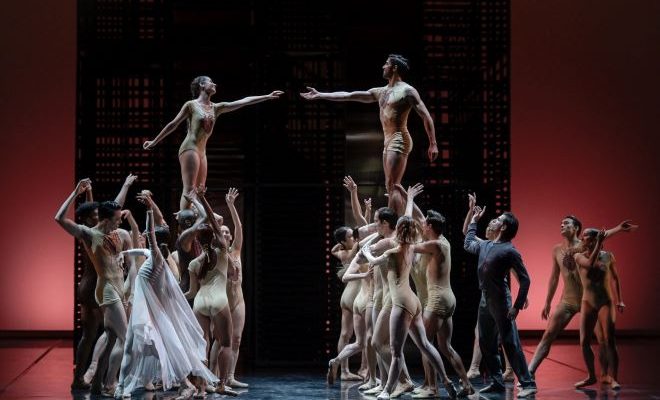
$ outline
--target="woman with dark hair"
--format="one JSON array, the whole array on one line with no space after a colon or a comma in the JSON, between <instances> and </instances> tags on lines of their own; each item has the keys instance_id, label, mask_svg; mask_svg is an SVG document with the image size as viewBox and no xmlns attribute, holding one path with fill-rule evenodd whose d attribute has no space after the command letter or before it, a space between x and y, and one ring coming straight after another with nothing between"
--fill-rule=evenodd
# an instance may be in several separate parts
<instances>
[{"instance_id":1,"label":"woman with dark hair","mask_svg":"<svg viewBox=\"0 0 660 400\"><path fill-rule=\"evenodd\" d=\"M217 220L213 217L214 213L204 196L203 189L196 192L197 199L186 195L197 207L202 207L209 217L209 224L202 224L197 227L199 240L203 250L199 256L191 261L188 268L190 273L190 290L184 295L189 299L194 298L193 311L208 340L213 340L210 353L210 368L220 377L215 392L234 396L238 394L228 386L229 373L233 364L232 341L232 334L233 330L231 312L227 295L227 279L238 280L238 273L234 264L229 262L229 247L225 238L222 234L220 225Z\"/></svg>"},{"instance_id":2,"label":"woman with dark hair","mask_svg":"<svg viewBox=\"0 0 660 400\"><path fill-rule=\"evenodd\" d=\"M421 303L410 286L409 278L414 256L413 248L419 235L420 231L418 223L411 217L413 209L413 197L420 192L413 188L409 188L405 215L398 219L396 226L396 240L398 246L388 250L378 257L374 257L371 253L369 243L362 248L362 252L372 265L387 269L387 280L393 304L390 320L390 345L392 352L392 361L389 372L387 382L382 392L378 395L378 399L389 399L399 379L403 365L403 346L408 333L422 353L429 360L436 372L440 374L443 383L450 397L455 398L457 394L455 389L444 368L443 363L437 350L428 340L424 326Z\"/></svg>"},{"instance_id":3,"label":"woman with dark hair","mask_svg":"<svg viewBox=\"0 0 660 400\"><path fill-rule=\"evenodd\" d=\"M187 134L179 149L178 155L181 167L181 173L183 185L183 193L180 200L180 209L187 209L191 204L182 196L198 186L205 186L207 171L206 143L212 132L216 119L220 114L234 111L248 105L256 104L264 101L278 98L284 93L280 91L274 91L267 95L246 97L238 101L211 103L211 96L216 93L216 84L207 76L198 76L191 83L191 89L193 100L187 101L173 120L169 122L153 140L147 141L142 146L146 149L152 149L179 126L185 119L188 123Z\"/></svg>"},{"instance_id":4,"label":"woman with dark hair","mask_svg":"<svg viewBox=\"0 0 660 400\"><path fill-rule=\"evenodd\" d=\"M115 391L115 399L127 396L136 389L142 387L149 388L154 380L162 381L164 389L168 389L179 382L182 386L181 398L189 398L197 391L188 378L189 375L201 378L209 382L214 382L218 380L206 366L206 345L202 330L190 308L174 276L166 265L166 259L169 254L167 243L169 239L169 230L165 227L154 228L154 212L149 203L147 208L147 231L148 249L134 249L122 252L119 257L121 263L125 255L147 257L137 273L135 281L132 312L129 320L119 381Z\"/></svg>"}]
</instances>

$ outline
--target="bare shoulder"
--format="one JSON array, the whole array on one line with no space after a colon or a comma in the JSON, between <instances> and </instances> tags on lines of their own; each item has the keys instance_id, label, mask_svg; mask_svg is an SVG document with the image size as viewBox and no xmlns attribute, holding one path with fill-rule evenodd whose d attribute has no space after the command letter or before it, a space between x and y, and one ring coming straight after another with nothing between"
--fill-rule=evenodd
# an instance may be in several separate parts
<instances>
[{"instance_id":1,"label":"bare shoulder","mask_svg":"<svg viewBox=\"0 0 660 400\"><path fill-rule=\"evenodd\" d=\"M367 91L378 99L382 94L386 88L387 87L384 86L380 87L376 87L372 88Z\"/></svg>"},{"instance_id":2,"label":"bare shoulder","mask_svg":"<svg viewBox=\"0 0 660 400\"><path fill-rule=\"evenodd\" d=\"M119 236L122 240L123 241L130 241L132 240L130 235L129 232L124 229L120 228L119 228L116 230Z\"/></svg>"}]
</instances>

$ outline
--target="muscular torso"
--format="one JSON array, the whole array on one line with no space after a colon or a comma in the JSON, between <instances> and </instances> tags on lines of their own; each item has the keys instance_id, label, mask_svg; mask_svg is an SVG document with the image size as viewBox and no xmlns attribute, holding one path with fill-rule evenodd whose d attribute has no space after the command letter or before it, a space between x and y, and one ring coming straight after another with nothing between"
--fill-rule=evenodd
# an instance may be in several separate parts
<instances>
[{"instance_id":1,"label":"muscular torso","mask_svg":"<svg viewBox=\"0 0 660 400\"><path fill-rule=\"evenodd\" d=\"M215 105L208 106L202 105L198 102L194 100L188 102L187 106L189 110L188 127L187 134L179 149L179 154L187 150L195 150L203 154L205 153L206 143L212 132L216 117Z\"/></svg>"},{"instance_id":2,"label":"muscular torso","mask_svg":"<svg viewBox=\"0 0 660 400\"><path fill-rule=\"evenodd\" d=\"M124 276L122 267L117 261L117 257L124 247L123 243L119 230L115 230L106 234L95 228L86 228L86 236L83 242L85 248L98 276L96 285L97 301L103 297L100 293L105 284L109 283L117 289L118 293L123 293L123 282Z\"/></svg>"},{"instance_id":3,"label":"muscular torso","mask_svg":"<svg viewBox=\"0 0 660 400\"><path fill-rule=\"evenodd\" d=\"M442 237L435 241L437 247L437 251L431 254L423 254L423 262L425 261L427 266L426 271L426 276L428 285L434 285L446 288L451 288L450 279L451 260L450 249L450 245L446 238Z\"/></svg>"},{"instance_id":4,"label":"muscular torso","mask_svg":"<svg viewBox=\"0 0 660 400\"><path fill-rule=\"evenodd\" d=\"M410 92L412 87L406 83L398 82L392 87L385 86L379 90L377 95L380 111L380 119L385 137L386 144L393 134L397 132L407 132L407 121L412 105L411 96Z\"/></svg>"},{"instance_id":5,"label":"muscular torso","mask_svg":"<svg viewBox=\"0 0 660 400\"><path fill-rule=\"evenodd\" d=\"M578 308L579 309L582 297L582 286L576 264L571 250L574 248L564 244L558 244L554 250L554 254L555 260L560 269L560 273L563 283L563 288L561 296L561 301L567 304Z\"/></svg>"}]
</instances>

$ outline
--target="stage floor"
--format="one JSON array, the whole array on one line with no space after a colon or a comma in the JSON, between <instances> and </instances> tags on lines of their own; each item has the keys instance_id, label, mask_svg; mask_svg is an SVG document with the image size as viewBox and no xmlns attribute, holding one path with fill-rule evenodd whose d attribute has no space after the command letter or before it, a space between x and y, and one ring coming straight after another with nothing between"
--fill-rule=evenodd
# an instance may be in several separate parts
<instances>
[{"instance_id":1,"label":"stage floor","mask_svg":"<svg viewBox=\"0 0 660 400\"><path fill-rule=\"evenodd\" d=\"M550 356L537 372L537 383L540 390L535 399L618 399L622 400L643 399L660 399L660 375L654 365L660 356L660 339L621 339L618 344L621 362L620 373L621 391L617 392L595 385L588 390L576 391L572 384L586 376L579 348L573 340L564 340L554 345ZM72 394L69 390L72 374L72 348L69 340L37 340L14 341L2 340L0 344L0 399L86 399L95 398L87 393ZM241 393L240 399L326 399L330 400L371 399L375 397L361 395L357 390L358 384L351 382L327 387L324 378L324 373L320 368L316 373L284 370L279 369L264 371L258 370L240 376L241 380L250 384L250 389ZM175 392L135 394L132 399L175 399ZM489 399L514 399L516 390L510 385L505 396L488 396ZM536 341L525 341L525 350L528 360L532 355ZM413 370L413 377L418 383L421 379L421 372ZM476 386L481 388L484 383L477 379ZM214 395L206 399L218 399L224 396ZM407 395L401 399L412 399ZM447 398L443 391L442 398Z\"/></svg>"}]
</instances>

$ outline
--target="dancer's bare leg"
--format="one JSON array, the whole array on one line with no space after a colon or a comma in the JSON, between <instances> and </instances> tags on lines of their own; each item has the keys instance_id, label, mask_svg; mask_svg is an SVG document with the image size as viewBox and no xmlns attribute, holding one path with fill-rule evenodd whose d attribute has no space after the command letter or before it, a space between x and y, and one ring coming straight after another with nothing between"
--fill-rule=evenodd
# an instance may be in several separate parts
<instances>
[{"instance_id":1,"label":"dancer's bare leg","mask_svg":"<svg viewBox=\"0 0 660 400\"><path fill-rule=\"evenodd\" d=\"M591 385L597 382L594 363L594 355L591 346L591 338L598 319L598 310L593 308L588 302L583 301L581 310L580 331L580 343L584 359L588 372L587 378L582 381L576 383L574 387L579 388Z\"/></svg>"},{"instance_id":2,"label":"dancer's bare leg","mask_svg":"<svg viewBox=\"0 0 660 400\"><path fill-rule=\"evenodd\" d=\"M206 354L209 355L207 359L209 364L208 367L211 371L215 371L216 369L217 360L210 356L211 338L211 319L208 317L203 315L196 312L195 314L194 314L203 332L205 343L206 341Z\"/></svg>"},{"instance_id":3,"label":"dancer's bare leg","mask_svg":"<svg viewBox=\"0 0 660 400\"><path fill-rule=\"evenodd\" d=\"M113 386L120 366L127 324L125 312L122 302L117 302L102 307L105 333L108 339L108 344L99 359L99 363L96 372L92 381L92 394L101 394L102 390L102 382L109 383Z\"/></svg>"},{"instance_id":4,"label":"dancer's bare leg","mask_svg":"<svg viewBox=\"0 0 660 400\"><path fill-rule=\"evenodd\" d=\"M390 317L392 307L380 310L374 326L374 332L372 340L372 345L378 356L378 362L380 373L381 384L370 390L363 392L366 394L375 394L381 391L387 381L390 368L391 360L390 333L389 333ZM405 364L405 359L402 354L402 370L398 381L403 384L410 385L411 381L407 368Z\"/></svg>"},{"instance_id":5,"label":"dancer's bare leg","mask_svg":"<svg viewBox=\"0 0 660 400\"><path fill-rule=\"evenodd\" d=\"M462 395L469 395L474 393L474 390L468 378L461 359L458 354L451 345L451 341L453 333L453 323L452 316L446 319L442 319L431 313L430 319L435 321L438 340L439 350L450 362L461 380L463 387Z\"/></svg>"},{"instance_id":6,"label":"dancer's bare leg","mask_svg":"<svg viewBox=\"0 0 660 400\"><path fill-rule=\"evenodd\" d=\"M99 329L103 323L103 316L100 309L96 307L93 308L82 304L81 315L82 335L77 347L76 358L76 365L74 373L74 378L71 389L87 388L88 384L84 380L83 376L86 370L87 362L94 347L96 337Z\"/></svg>"},{"instance_id":7,"label":"dancer's bare leg","mask_svg":"<svg viewBox=\"0 0 660 400\"><path fill-rule=\"evenodd\" d=\"M348 344L339 353L336 358L330 360L329 364L328 379L328 384L333 384L336 377L336 370L339 365L353 355L363 351L365 347L366 333L366 322L363 316L357 314L353 314L353 324L355 332L356 340L355 342Z\"/></svg>"},{"instance_id":8,"label":"dancer's bare leg","mask_svg":"<svg viewBox=\"0 0 660 400\"><path fill-rule=\"evenodd\" d=\"M242 388L243 387L248 387L247 384L237 381L234 376L239 354L241 340L245 322L245 302L241 300L231 313L232 325L233 332L232 335L232 364L229 371L228 378L229 386Z\"/></svg>"},{"instance_id":9,"label":"dancer's bare leg","mask_svg":"<svg viewBox=\"0 0 660 400\"><path fill-rule=\"evenodd\" d=\"M621 389L618 380L618 369L619 361L618 350L616 346L615 333L615 328L614 317L615 309L610 305L605 305L599 310L597 327L596 332L600 329L602 338L602 343L600 347L605 349L598 352L603 354L602 367L603 373L606 377L605 382L611 384L612 389Z\"/></svg>"},{"instance_id":10,"label":"dancer's bare leg","mask_svg":"<svg viewBox=\"0 0 660 400\"><path fill-rule=\"evenodd\" d=\"M539 344L538 344L533 357L529 365L529 370L532 375L534 375L540 364L548 355L550 350L551 345L557 337L560 332L567 326L575 314L571 311L562 303L560 303L555 310L549 320L548 325Z\"/></svg>"},{"instance_id":11,"label":"dancer's bare leg","mask_svg":"<svg viewBox=\"0 0 660 400\"><path fill-rule=\"evenodd\" d=\"M434 392L437 393L437 381L435 372L432 366L428 360L423 355L422 359L422 363L425 377L424 382L421 387L425 394L430 395L430 392ZM437 326L432 318L427 318L427 314L432 314L425 312L423 320L428 340L431 342L437 333Z\"/></svg>"},{"instance_id":12,"label":"dancer's bare leg","mask_svg":"<svg viewBox=\"0 0 660 400\"><path fill-rule=\"evenodd\" d=\"M100 357L108 344L108 340L107 336L105 332L103 332L96 342L93 352L91 361L89 367L84 375L84 381L90 384L94 376L98 367ZM101 324L103 320L102 313L101 314Z\"/></svg>"},{"instance_id":13,"label":"dancer's bare leg","mask_svg":"<svg viewBox=\"0 0 660 400\"><path fill-rule=\"evenodd\" d=\"M353 311L346 308L342 308L341 330L338 342L337 349L338 353L341 353L345 346L349 343L354 331L353 322ZM341 380L363 380L360 376L350 372L348 363L348 359L344 359L341 363Z\"/></svg>"},{"instance_id":14,"label":"dancer's bare leg","mask_svg":"<svg viewBox=\"0 0 660 400\"><path fill-rule=\"evenodd\" d=\"M402 368L402 363L403 347L407 338L408 330L412 320L412 316L401 308L394 306L391 311L389 325L390 343L391 361L387 381L383 391L388 394L392 393L399 379Z\"/></svg>"},{"instance_id":15,"label":"dancer's bare leg","mask_svg":"<svg viewBox=\"0 0 660 400\"><path fill-rule=\"evenodd\" d=\"M229 370L232 364L232 351L231 346L232 324L231 315L228 305L225 308L213 316L213 332L214 342L211 350L211 354L217 361L217 370L219 381L216 392L229 395L237 395L238 393L225 386L226 384Z\"/></svg>"},{"instance_id":16,"label":"dancer's bare leg","mask_svg":"<svg viewBox=\"0 0 660 400\"><path fill-rule=\"evenodd\" d=\"M394 186L401 183L407 164L407 156L393 151L386 151L383 155L383 165L385 176L385 182L387 191L389 195L388 203L388 207L394 209L398 215L403 215L405 208L405 200L398 190L394 190Z\"/></svg>"},{"instance_id":17,"label":"dancer's bare leg","mask_svg":"<svg viewBox=\"0 0 660 400\"><path fill-rule=\"evenodd\" d=\"M369 306L366 310L365 316L366 330L365 341L368 370L368 381L363 385L362 390L369 389L376 386L377 360L377 355L371 343L373 336L373 308Z\"/></svg>"},{"instance_id":18,"label":"dancer's bare leg","mask_svg":"<svg viewBox=\"0 0 660 400\"><path fill-rule=\"evenodd\" d=\"M123 348L123 356L121 362L121 367L119 376L119 380L114 392L114 398L121 398L125 395L130 396L130 393L124 393L124 381L129 367L130 367L132 360L133 334L132 330L127 332L125 345Z\"/></svg>"},{"instance_id":19,"label":"dancer's bare leg","mask_svg":"<svg viewBox=\"0 0 660 400\"><path fill-rule=\"evenodd\" d=\"M181 168L181 174L183 186L183 190L180 199L180 209L182 210L190 207L190 202L184 198L184 194L188 194L194 188L199 185L197 180L202 169L202 161L198 152L194 150L186 150L179 155L179 159ZM206 161L206 157L204 155L204 165ZM206 176L206 172L204 172L204 177Z\"/></svg>"},{"instance_id":20,"label":"dancer's bare leg","mask_svg":"<svg viewBox=\"0 0 660 400\"><path fill-rule=\"evenodd\" d=\"M473 379L477 378L481 375L480 371L480 367L482 356L481 350L479 344L479 339L478 324L476 324L474 333L475 337L473 348L472 358L470 367L467 373L468 379Z\"/></svg>"}]
</instances>

